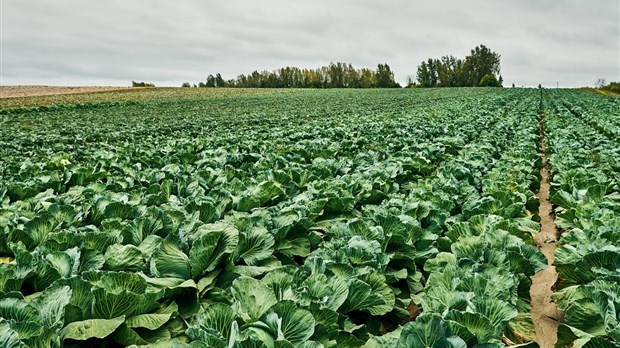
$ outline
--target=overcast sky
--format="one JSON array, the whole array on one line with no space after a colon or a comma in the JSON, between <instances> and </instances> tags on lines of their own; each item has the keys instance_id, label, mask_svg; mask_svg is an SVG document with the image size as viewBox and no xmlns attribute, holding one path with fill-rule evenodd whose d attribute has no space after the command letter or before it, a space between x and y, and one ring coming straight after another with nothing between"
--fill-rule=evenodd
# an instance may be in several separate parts
<instances>
[{"instance_id":1,"label":"overcast sky","mask_svg":"<svg viewBox=\"0 0 620 348\"><path fill-rule=\"evenodd\" d=\"M388 63L396 74L397 81L404 83L408 75L415 75L417 65L424 59L449 54L464 58L475 45L483 44L501 54L501 70L505 85L532 86L536 85L574 87L592 85L597 78L605 78L609 81L620 81L620 0L521 0L517 1L481 0L420 1L414 0L316 0L309 1L275 0L232 0L220 1L178 0L0 0L2 9L2 85L29 84L62 85L129 85L132 80L153 82L159 85L179 86L184 81L195 83L205 80L208 74L219 72L227 79L256 70L272 70L283 66L316 67L338 61L351 63L356 67L376 67L377 63Z\"/></svg>"}]
</instances>

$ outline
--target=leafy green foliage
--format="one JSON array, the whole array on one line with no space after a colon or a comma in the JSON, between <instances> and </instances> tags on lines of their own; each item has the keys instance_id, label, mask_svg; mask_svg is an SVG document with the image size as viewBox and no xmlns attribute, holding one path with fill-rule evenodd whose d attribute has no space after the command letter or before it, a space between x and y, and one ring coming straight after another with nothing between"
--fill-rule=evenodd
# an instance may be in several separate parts
<instances>
[{"instance_id":1,"label":"leafy green foliage","mask_svg":"<svg viewBox=\"0 0 620 348\"><path fill-rule=\"evenodd\" d=\"M199 82L198 87L224 87L247 88L400 88L399 84L394 80L394 73L388 64L378 64L376 70L366 68L356 69L349 63L336 62L314 69L291 67L285 67L271 71L255 71L250 74L241 74L236 79L224 80L219 72L215 75L209 74L205 82ZM189 87L189 82L187 86L183 83L183 87Z\"/></svg>"},{"instance_id":2,"label":"leafy green foliage","mask_svg":"<svg viewBox=\"0 0 620 348\"><path fill-rule=\"evenodd\" d=\"M548 130L552 166L559 168L552 178L557 186L551 197L556 207L557 224L565 230L558 243L554 264L558 271L558 291L554 296L559 308L565 312L565 321L558 331L559 343L566 346L579 344L584 347L616 347L620 341L620 270L620 202L619 177L620 169L618 140L620 133L620 124L617 119L618 99L565 91L559 100L546 98L544 106L548 113L546 126Z\"/></svg>"},{"instance_id":3,"label":"leafy green foliage","mask_svg":"<svg viewBox=\"0 0 620 348\"><path fill-rule=\"evenodd\" d=\"M516 90L333 90L256 93L221 91L199 95L186 88L192 98L63 106L3 113L0 136L0 252L8 261L0 266L0 330L8 345L98 345L256 347L388 347L424 344L434 347L500 346L503 335L531 341L529 306L529 277L546 266L546 259L532 245L532 235L538 232L536 191L539 183L538 91ZM563 294L578 302L569 330L598 333L616 330L611 311L596 311L605 301L615 301L615 288L600 286ZM607 210L616 183L597 175L574 192L561 185L558 200L570 204L571 212L561 213L564 223L584 227L582 198ZM616 263L614 248L601 244L592 256L578 248L558 253L557 260L588 271L566 276L571 285L609 275ZM600 236L614 238L613 225L605 230L601 214ZM565 236L576 241L588 240L575 229Z\"/></svg>"},{"instance_id":4,"label":"leafy green foliage","mask_svg":"<svg viewBox=\"0 0 620 348\"><path fill-rule=\"evenodd\" d=\"M410 76L408 85L412 87L502 87L502 78L500 74L500 55L486 47L485 45L480 45L471 50L470 54L463 59L459 59L451 55L444 56L439 59L430 58L419 65L415 79L418 83L414 83L414 79Z\"/></svg>"}]
</instances>

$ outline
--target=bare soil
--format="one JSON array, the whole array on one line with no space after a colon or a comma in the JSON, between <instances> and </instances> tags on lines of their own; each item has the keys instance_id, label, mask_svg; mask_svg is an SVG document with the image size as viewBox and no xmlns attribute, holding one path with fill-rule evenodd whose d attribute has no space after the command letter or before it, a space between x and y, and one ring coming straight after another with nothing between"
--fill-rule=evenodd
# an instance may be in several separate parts
<instances>
[{"instance_id":1,"label":"bare soil","mask_svg":"<svg viewBox=\"0 0 620 348\"><path fill-rule=\"evenodd\" d=\"M0 99L9 98L29 97L38 96L57 95L70 94L85 93L100 92L120 90L131 89L132 87L95 86L81 87L48 86L39 86L29 85L27 86L0 86Z\"/></svg>"},{"instance_id":2,"label":"bare soil","mask_svg":"<svg viewBox=\"0 0 620 348\"><path fill-rule=\"evenodd\" d=\"M542 155L544 165L541 171L541 185L537 195L540 202L539 212L541 220L541 232L534 237L535 243L548 260L548 267L535 274L532 278L532 284L530 289L531 303L531 313L536 332L536 339L541 348L553 348L557 340L557 331L562 314L551 299L553 292L553 288L557 280L557 273L555 268L552 264L554 259L554 254L558 237L558 232L554 221L554 217L551 204L549 200L550 183L549 168L546 152L544 133L541 120L540 127Z\"/></svg>"}]
</instances>

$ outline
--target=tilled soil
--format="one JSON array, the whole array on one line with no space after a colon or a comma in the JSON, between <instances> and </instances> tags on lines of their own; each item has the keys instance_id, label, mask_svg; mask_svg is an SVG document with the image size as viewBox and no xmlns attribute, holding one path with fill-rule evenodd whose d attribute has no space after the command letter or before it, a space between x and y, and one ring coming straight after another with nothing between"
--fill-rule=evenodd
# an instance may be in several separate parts
<instances>
[{"instance_id":1,"label":"tilled soil","mask_svg":"<svg viewBox=\"0 0 620 348\"><path fill-rule=\"evenodd\" d=\"M84 93L101 92L119 90L129 89L133 87L94 86L82 87L41 86L0 86L0 99L7 98L13 98L26 97L41 96L54 95L71 94Z\"/></svg>"},{"instance_id":2,"label":"tilled soil","mask_svg":"<svg viewBox=\"0 0 620 348\"><path fill-rule=\"evenodd\" d=\"M553 292L553 287L557 280L557 273L553 263L558 235L552 210L552 206L549 200L550 180L548 165L548 161L545 154L546 149L544 138L544 133L541 126L542 155L544 166L541 170L541 185L538 194L540 205L539 212L541 220L541 232L534 237L535 243L548 260L548 267L535 274L532 278L532 284L530 289L531 303L531 313L535 328L537 341L541 348L553 348L557 340L557 331L561 314L558 310L555 303L551 301L551 296Z\"/></svg>"}]
</instances>

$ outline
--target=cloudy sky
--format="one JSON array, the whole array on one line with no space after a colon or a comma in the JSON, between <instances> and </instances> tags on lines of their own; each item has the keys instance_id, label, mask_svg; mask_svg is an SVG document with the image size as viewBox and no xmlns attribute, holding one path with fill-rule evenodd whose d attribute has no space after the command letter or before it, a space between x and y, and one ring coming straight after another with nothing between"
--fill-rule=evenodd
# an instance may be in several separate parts
<instances>
[{"instance_id":1,"label":"cloudy sky","mask_svg":"<svg viewBox=\"0 0 620 348\"><path fill-rule=\"evenodd\" d=\"M338 61L351 63L356 67L374 67L381 62L388 63L395 72L397 81L404 82L422 60L447 54L463 57L476 45L483 44L501 54L502 74L506 85L535 85L575 87L593 84L596 78L620 81L620 0L521 0L517 1L477 0L424 1L420 0L322 0L303 1L279 0L244 1L186 0L180 1L144 0L1 0L2 85L29 84L62 85L128 85L132 80L153 82L159 85L178 86L184 81L195 83L205 80L207 74L219 72L227 79L256 70L272 70L283 66L316 67Z\"/></svg>"}]
</instances>

